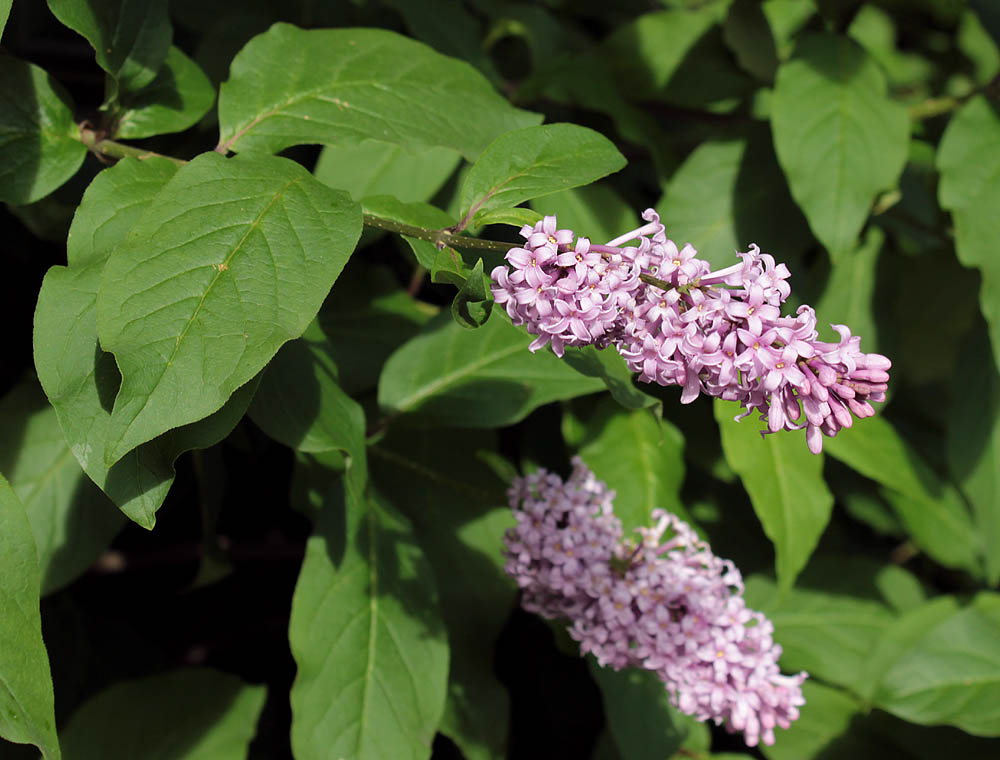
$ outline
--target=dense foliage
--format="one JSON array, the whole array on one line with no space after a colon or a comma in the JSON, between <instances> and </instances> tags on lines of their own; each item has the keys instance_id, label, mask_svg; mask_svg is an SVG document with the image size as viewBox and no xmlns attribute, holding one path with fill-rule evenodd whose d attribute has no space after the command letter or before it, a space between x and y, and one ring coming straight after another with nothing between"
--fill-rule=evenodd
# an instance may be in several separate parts
<instances>
[{"instance_id":1,"label":"dense foliage","mask_svg":"<svg viewBox=\"0 0 1000 760\"><path fill-rule=\"evenodd\" d=\"M459 0L0 0L0 181L6 260L2 306L9 339L0 374L0 742L3 758L413 758L768 759L1000 757L1000 260L992 248L1000 230L1000 6L990 0L688 0L601 2Z\"/></svg>"}]
</instances>

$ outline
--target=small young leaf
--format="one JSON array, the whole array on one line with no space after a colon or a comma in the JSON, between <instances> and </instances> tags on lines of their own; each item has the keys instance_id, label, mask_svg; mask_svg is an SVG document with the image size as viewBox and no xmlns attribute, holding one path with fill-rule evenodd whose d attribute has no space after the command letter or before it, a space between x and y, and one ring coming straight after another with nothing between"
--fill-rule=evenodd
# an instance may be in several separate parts
<instances>
[{"instance_id":1,"label":"small young leaf","mask_svg":"<svg viewBox=\"0 0 1000 760\"><path fill-rule=\"evenodd\" d=\"M448 671L448 646L431 569L413 538L411 525L380 496L364 494L351 469L323 507L307 549L292 603L289 640L299 671L291 693L293 750L297 760L315 760L338 757L374 760L391 757L406 760L427 759L444 706Z\"/></svg>"},{"instance_id":2,"label":"small young leaf","mask_svg":"<svg viewBox=\"0 0 1000 760\"><path fill-rule=\"evenodd\" d=\"M219 109L221 147L238 152L249 150L275 152L296 144L352 144L372 138L414 149L435 146L452 148L471 160L493 139L506 131L538 123L541 116L513 108L468 64L439 54L421 43L382 29L327 29L303 30L280 22L249 42L232 61L229 80L221 86Z\"/></svg>"},{"instance_id":3,"label":"small young leaf","mask_svg":"<svg viewBox=\"0 0 1000 760\"><path fill-rule=\"evenodd\" d=\"M775 546L775 565L780 587L785 590L791 588L796 577L808 561L829 520L833 504L833 497L822 478L822 456L811 455L801 436L787 431L766 435L762 441L760 433L765 428L753 416L736 423L732 417L739 407L718 399L715 403L715 417L719 424L723 448L728 462L739 475L765 532Z\"/></svg>"},{"instance_id":4,"label":"small young leaf","mask_svg":"<svg viewBox=\"0 0 1000 760\"><path fill-rule=\"evenodd\" d=\"M47 760L60 760L60 750L55 728L53 692L47 653L42 637L39 607L39 574L35 542L25 510L5 478L0 474L0 607L4 611L0 616L0 681L4 688L0 689L0 736L13 742L35 744Z\"/></svg>"},{"instance_id":5,"label":"small young leaf","mask_svg":"<svg viewBox=\"0 0 1000 760\"><path fill-rule=\"evenodd\" d=\"M247 755L266 696L265 686L249 686L233 675L207 668L173 670L159 675L114 684L90 699L74 712L63 732L63 740L67 757L82 760L123 760L136 757L167 758L174 760L243 760Z\"/></svg>"},{"instance_id":6,"label":"small young leaf","mask_svg":"<svg viewBox=\"0 0 1000 760\"><path fill-rule=\"evenodd\" d=\"M520 228L524 225L533 226L542 219L542 215L532 209L520 207L513 208L502 208L484 212L476 215L476 224L483 226L491 224L505 224Z\"/></svg>"},{"instance_id":7,"label":"small young leaf","mask_svg":"<svg viewBox=\"0 0 1000 760\"><path fill-rule=\"evenodd\" d=\"M887 97L885 78L877 64L853 40L828 34L811 34L801 39L793 58L779 67L772 104L772 124L776 152L792 194L809 221L815 235L835 259L853 248L877 192L892 188L898 180L906 158L909 124L905 109Z\"/></svg>"},{"instance_id":8,"label":"small young leaf","mask_svg":"<svg viewBox=\"0 0 1000 760\"><path fill-rule=\"evenodd\" d=\"M627 161L609 140L595 131L572 124L553 124L524 128L503 134L491 143L472 167L464 180L461 196L462 217L470 217L473 227L482 224L477 216L491 210L512 207L524 201L595 181L624 167Z\"/></svg>"},{"instance_id":9,"label":"small young leaf","mask_svg":"<svg viewBox=\"0 0 1000 760\"><path fill-rule=\"evenodd\" d=\"M564 361L583 375L599 378L604 382L612 397L625 409L650 409L657 419L662 417L662 402L658 398L643 391L634 382L635 376L617 351L605 349L600 350L592 346L568 347L565 352Z\"/></svg>"},{"instance_id":10,"label":"small young leaf","mask_svg":"<svg viewBox=\"0 0 1000 760\"><path fill-rule=\"evenodd\" d=\"M981 310L990 327L994 359L1000 368L1000 258L995 255L995 219L1000 197L1000 153L994 149L1000 137L1000 114L995 106L981 96L976 96L963 106L952 118L943 136L937 157L937 165L940 172L939 198L941 206L951 211L955 226L956 250L960 260L966 267L978 267L982 276L979 298Z\"/></svg>"},{"instance_id":11,"label":"small young leaf","mask_svg":"<svg viewBox=\"0 0 1000 760\"><path fill-rule=\"evenodd\" d=\"M379 405L390 414L405 414L436 426L491 427L513 424L542 404L604 389L602 380L582 376L548 350L532 353L527 349L532 337L503 318L492 319L477 331L465 330L453 321L448 313L429 321L420 334L399 348L387 361L379 383Z\"/></svg>"},{"instance_id":12,"label":"small young leaf","mask_svg":"<svg viewBox=\"0 0 1000 760\"><path fill-rule=\"evenodd\" d=\"M326 188L300 166L286 159L258 155L227 160L214 152L200 156L178 170L107 261L98 298L98 331L103 349L114 354L123 378L110 420L105 460L109 466L137 446L171 429L204 418L222 407L231 394L260 371L287 340L300 336L312 320L354 248L361 231L360 209L346 194Z\"/></svg>"},{"instance_id":13,"label":"small young leaf","mask_svg":"<svg viewBox=\"0 0 1000 760\"><path fill-rule=\"evenodd\" d=\"M114 86L108 94L112 100L120 94L136 92L152 82L168 54L172 35L166 0L48 0L49 8L60 22L82 35L94 48L98 65L111 76Z\"/></svg>"},{"instance_id":14,"label":"small young leaf","mask_svg":"<svg viewBox=\"0 0 1000 760\"><path fill-rule=\"evenodd\" d=\"M68 446L54 410L35 381L26 379L0 401L0 430L21 432L0 439L0 472L6 473L15 492L24 506L35 537L43 597L67 584L83 573L108 546L124 524L124 517L87 477Z\"/></svg>"},{"instance_id":15,"label":"small young leaf","mask_svg":"<svg viewBox=\"0 0 1000 760\"><path fill-rule=\"evenodd\" d=\"M199 66L176 47L171 47L162 67L154 80L143 89L121 97L121 106L114 135L118 138L138 139L156 135L183 131L198 122L214 104L215 92L211 83Z\"/></svg>"},{"instance_id":16,"label":"small young leaf","mask_svg":"<svg viewBox=\"0 0 1000 760\"><path fill-rule=\"evenodd\" d=\"M0 201L15 204L31 203L51 193L76 173L88 152L78 138L79 131L73 120L72 105L67 94L39 67L3 55L0 59L0 102L4 106L0 111Z\"/></svg>"},{"instance_id":17,"label":"small young leaf","mask_svg":"<svg viewBox=\"0 0 1000 760\"><path fill-rule=\"evenodd\" d=\"M314 176L329 187L347 191L357 202L372 196L389 195L403 203L412 203L429 201L454 171L462 159L458 152L448 148L434 147L416 151L409 151L396 144L374 140L366 140L355 145L327 145L321 151L314 170Z\"/></svg>"},{"instance_id":18,"label":"small young leaf","mask_svg":"<svg viewBox=\"0 0 1000 760\"><path fill-rule=\"evenodd\" d=\"M481 327L489 318L493 305L493 301L489 286L490 279L483 274L483 262L481 257L470 272L454 298L451 307L452 318L461 326L471 329Z\"/></svg>"},{"instance_id":19,"label":"small young leaf","mask_svg":"<svg viewBox=\"0 0 1000 760\"><path fill-rule=\"evenodd\" d=\"M454 249L446 246L435 253L431 268L431 281L440 284L450 284L460 288L464 286L470 271L460 253ZM433 245L428 243L429 248L433 249ZM418 250L415 245L414 250Z\"/></svg>"}]
</instances>

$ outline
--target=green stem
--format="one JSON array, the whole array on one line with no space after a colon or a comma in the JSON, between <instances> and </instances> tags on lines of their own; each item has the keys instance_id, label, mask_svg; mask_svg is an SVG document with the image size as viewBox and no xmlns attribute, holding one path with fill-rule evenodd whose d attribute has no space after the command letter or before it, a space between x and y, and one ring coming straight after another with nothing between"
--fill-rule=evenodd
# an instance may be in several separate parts
<instances>
[{"instance_id":1,"label":"green stem","mask_svg":"<svg viewBox=\"0 0 1000 760\"><path fill-rule=\"evenodd\" d=\"M364 225L393 232L433 243L440 249L446 246L488 250L504 252L519 246L518 244L498 241L488 240L453 234L445 230L432 230L391 220L366 213L363 216Z\"/></svg>"},{"instance_id":2,"label":"green stem","mask_svg":"<svg viewBox=\"0 0 1000 760\"><path fill-rule=\"evenodd\" d=\"M160 157L179 165L187 164L185 160L128 145L103 138L99 132L81 124L79 140L100 159L118 159L133 157L141 160L151 157Z\"/></svg>"}]
</instances>

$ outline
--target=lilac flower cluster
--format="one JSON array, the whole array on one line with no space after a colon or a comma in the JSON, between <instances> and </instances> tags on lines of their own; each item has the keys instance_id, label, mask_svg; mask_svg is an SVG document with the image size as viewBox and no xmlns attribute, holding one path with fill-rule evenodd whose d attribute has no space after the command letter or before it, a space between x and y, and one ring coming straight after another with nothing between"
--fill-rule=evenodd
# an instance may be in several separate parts
<instances>
[{"instance_id":1,"label":"lilac flower cluster","mask_svg":"<svg viewBox=\"0 0 1000 760\"><path fill-rule=\"evenodd\" d=\"M509 267L501 265L492 270L494 300L505 308L512 321L537 336L529 348L534 351L548 344L561 357L566 346L614 346L642 381L683 387L681 403L691 403L700 393L740 402L745 409L740 418L758 410L771 432L806 428L807 445L814 454L822 451L822 434L831 437L853 423L853 416L863 418L875 414L870 402L884 401L891 362L879 353L864 354L847 325L832 325L841 338L836 344L817 340L816 315L811 306L801 306L794 317L781 315L780 307L789 296L789 270L753 244L736 265L714 272L689 243L680 249L666 237L657 213L650 208L642 215L647 224L600 246L567 230L558 230L553 216L520 230L527 244L507 252Z\"/></svg>"},{"instance_id":2,"label":"lilac flower cluster","mask_svg":"<svg viewBox=\"0 0 1000 760\"><path fill-rule=\"evenodd\" d=\"M514 481L508 495L518 523L505 534L506 570L522 588L522 607L547 618L570 620L569 634L580 643L581 651L593 653L600 664L616 668L639 667L654 671L664 683L675 707L699 719L724 723L731 732L742 731L747 745L774 744L774 726L787 728L804 702L800 688L807 675L783 676L776 665L782 649L772 639L773 627L762 613L745 608L741 575L731 562L716 557L687 524L663 510L653 510L654 528L640 528L638 541L622 541L622 525L612 512L613 493L576 456L571 477L566 482L544 470Z\"/></svg>"}]
</instances>

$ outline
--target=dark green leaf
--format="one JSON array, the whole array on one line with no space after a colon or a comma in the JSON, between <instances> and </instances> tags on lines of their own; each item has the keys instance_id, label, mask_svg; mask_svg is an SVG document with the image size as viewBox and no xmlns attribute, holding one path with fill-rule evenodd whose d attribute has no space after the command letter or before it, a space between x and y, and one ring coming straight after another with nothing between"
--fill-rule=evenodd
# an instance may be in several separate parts
<instances>
[{"instance_id":1,"label":"dark green leaf","mask_svg":"<svg viewBox=\"0 0 1000 760\"><path fill-rule=\"evenodd\" d=\"M266 691L264 686L249 686L233 675L205 668L176 670L137 680L116 683L85 702L72 716L63 733L66 755L74 760L121 760L140 757L176 760L244 760L256 730L257 719L264 705Z\"/></svg>"},{"instance_id":2,"label":"dark green leaf","mask_svg":"<svg viewBox=\"0 0 1000 760\"><path fill-rule=\"evenodd\" d=\"M120 530L124 522L123 516L87 477L68 446L55 412L33 379L24 381L0 401L0 428L6 432L0 443L0 472L6 473L15 492L24 506L35 537L38 556L42 595L48 594L69 583L86 570Z\"/></svg>"},{"instance_id":3,"label":"dark green leaf","mask_svg":"<svg viewBox=\"0 0 1000 760\"><path fill-rule=\"evenodd\" d=\"M898 180L906 158L909 124L905 109L887 98L885 78L877 64L853 41L830 34L811 34L801 39L792 60L779 66L772 105L772 125L777 156L788 182L792 194L806 216L815 235L835 259L853 248L877 193L892 188Z\"/></svg>"},{"instance_id":4,"label":"dark green leaf","mask_svg":"<svg viewBox=\"0 0 1000 760\"><path fill-rule=\"evenodd\" d=\"M490 280L483 272L483 262L480 258L470 272L454 298L451 307L452 318L461 326L471 329L481 327L489 318L493 305L493 301L489 286Z\"/></svg>"},{"instance_id":5,"label":"dark green leaf","mask_svg":"<svg viewBox=\"0 0 1000 760\"><path fill-rule=\"evenodd\" d=\"M430 269L432 282L442 284L450 284L460 288L465 284L470 272L461 254L453 248L443 247L440 251L436 251ZM429 252L435 250L433 244L420 241L426 245ZM414 245L414 251L418 251L418 247ZM423 258L418 255L418 259Z\"/></svg>"},{"instance_id":6,"label":"dark green leaf","mask_svg":"<svg viewBox=\"0 0 1000 760\"><path fill-rule=\"evenodd\" d=\"M724 38L727 44L735 53L737 60L744 69L763 82L772 82L779 62L776 48L769 24L763 8L763 4L754 0L736 0L730 5L724 26Z\"/></svg>"},{"instance_id":7,"label":"dark green leaf","mask_svg":"<svg viewBox=\"0 0 1000 760\"><path fill-rule=\"evenodd\" d=\"M834 758L823 751L833 746L849 753L840 757L867 758L865 754L856 754L865 750L866 741L851 741L852 723L861 716L861 707L857 700L840 690L822 684L810 679L803 684L802 689L806 704L800 708L800 716L788 730L779 732L774 745L760 747L767 760L803 760L807 758Z\"/></svg>"},{"instance_id":8,"label":"dark green leaf","mask_svg":"<svg viewBox=\"0 0 1000 760\"><path fill-rule=\"evenodd\" d=\"M252 420L273 438L292 448L305 452L345 451L363 465L365 450L365 418L361 407L338 386L337 367L332 356L333 350L318 324L313 321L301 338L285 344L265 370L248 412Z\"/></svg>"},{"instance_id":9,"label":"dark green leaf","mask_svg":"<svg viewBox=\"0 0 1000 760\"><path fill-rule=\"evenodd\" d=\"M451 148L473 160L492 139L506 131L538 123L540 116L512 108L479 73L466 63L440 55L421 43L382 29L343 29L303 30L281 22L249 42L231 63L229 80L222 84L219 103L220 145L229 150L277 152L292 145L316 143L349 144L372 138L414 149L435 146Z\"/></svg>"},{"instance_id":10,"label":"dark green leaf","mask_svg":"<svg viewBox=\"0 0 1000 760\"><path fill-rule=\"evenodd\" d=\"M990 326L994 359L1000 367L1000 258L995 255L995 212L1000 202L1000 153L994 149L1000 137L1000 114L983 96L977 96L964 105L952 118L943 136L938 153L937 165L940 172L939 199L942 206L951 211L955 226L957 256L966 267L978 267L982 276L979 299L982 312Z\"/></svg>"},{"instance_id":11,"label":"dark green leaf","mask_svg":"<svg viewBox=\"0 0 1000 760\"><path fill-rule=\"evenodd\" d=\"M501 135L488 146L465 177L461 195L461 214L474 226L480 226L478 215L494 209L513 207L524 201L593 182L624 167L627 161L609 140L595 131L572 124L553 124L523 128Z\"/></svg>"},{"instance_id":12,"label":"dark green leaf","mask_svg":"<svg viewBox=\"0 0 1000 760\"><path fill-rule=\"evenodd\" d=\"M765 428L753 415L737 423L732 416L741 409L732 403L716 400L714 408L727 461L740 476L766 534L775 546L775 565L780 586L789 589L811 555L829 520L833 504L833 498L822 478L823 458L810 453L801 435L786 431L764 436L762 441L760 434Z\"/></svg>"},{"instance_id":13,"label":"dark green leaf","mask_svg":"<svg viewBox=\"0 0 1000 760\"><path fill-rule=\"evenodd\" d=\"M533 353L527 349L532 337L503 318L492 319L477 331L468 331L456 324L448 314L442 314L428 323L418 335L399 348L387 361L379 383L379 405L391 415L405 414L434 424L467 427L493 427L515 423L542 404L604 389L603 381L582 376L546 349Z\"/></svg>"},{"instance_id":14,"label":"dark green leaf","mask_svg":"<svg viewBox=\"0 0 1000 760\"><path fill-rule=\"evenodd\" d=\"M79 131L73 120L72 105L68 96L46 72L31 64L5 56L0 58L0 170L0 201L15 204L31 203L49 194L74 175L82 163L87 151L78 138Z\"/></svg>"},{"instance_id":15,"label":"dark green leaf","mask_svg":"<svg viewBox=\"0 0 1000 760\"><path fill-rule=\"evenodd\" d=\"M47 653L42 637L39 607L39 576L37 554L31 526L22 505L4 477L0 474L0 609L0 638L5 643L0 650L0 730L0 736L13 742L34 744L40 748L46 760L58 760L60 756L59 742L56 735L52 684Z\"/></svg>"},{"instance_id":16,"label":"dark green leaf","mask_svg":"<svg viewBox=\"0 0 1000 760\"><path fill-rule=\"evenodd\" d=\"M117 86L108 93L113 100L119 89L122 93L135 92L152 82L168 54L172 32L167 10L168 0L48 0L49 9L65 25L82 35L94 48L98 65L112 77Z\"/></svg>"},{"instance_id":17,"label":"dark green leaf","mask_svg":"<svg viewBox=\"0 0 1000 760\"><path fill-rule=\"evenodd\" d=\"M326 145L321 152L314 171L316 178L330 187L347 191L356 200L360 201L371 196L389 195L404 203L429 201L454 171L461 160L460 154L449 148L434 147L416 151L408 151L396 144L374 140L366 140L354 145Z\"/></svg>"},{"instance_id":18,"label":"dark green leaf","mask_svg":"<svg viewBox=\"0 0 1000 760\"><path fill-rule=\"evenodd\" d=\"M614 399L622 406L628 409L650 409L658 419L662 416L662 403L658 398L643 391L634 382L635 376L618 352L606 349L600 350L592 346L570 347L566 349L564 361L583 375L590 377L601 378Z\"/></svg>"},{"instance_id":19,"label":"dark green leaf","mask_svg":"<svg viewBox=\"0 0 1000 760\"><path fill-rule=\"evenodd\" d=\"M542 219L542 215L532 209L521 207L514 208L502 208L484 212L476 216L477 224L483 225L496 224L506 224L520 228L524 225L533 226Z\"/></svg>"},{"instance_id":20,"label":"dark green leaf","mask_svg":"<svg viewBox=\"0 0 1000 760\"><path fill-rule=\"evenodd\" d=\"M98 297L98 331L103 349L114 354L123 378L109 423L105 461L111 465L137 446L173 428L202 419L222 407L231 394L260 371L287 340L300 336L315 315L361 235L361 209L343 193L326 188L298 165L286 159L258 155L228 160L213 152L200 156L178 170L108 259Z\"/></svg>"},{"instance_id":21,"label":"dark green leaf","mask_svg":"<svg viewBox=\"0 0 1000 760\"><path fill-rule=\"evenodd\" d=\"M948 566L967 569L976 572L979 565L977 558L982 545L960 496L951 485L941 482L884 418L875 416L840 432L835 438L824 440L824 448L828 453L864 475L887 487L886 496L916 544L936 560Z\"/></svg>"},{"instance_id":22,"label":"dark green leaf","mask_svg":"<svg viewBox=\"0 0 1000 760\"><path fill-rule=\"evenodd\" d=\"M853 334L863 336L865 352L877 351L877 332L875 328L874 308L876 279L876 266L885 237L880 229L874 226L869 228L861 245L835 262L821 299L816 303L816 310L822 325L843 324L850 326ZM831 328L829 334L821 337L831 340L838 340Z\"/></svg>"},{"instance_id":23,"label":"dark green leaf","mask_svg":"<svg viewBox=\"0 0 1000 760\"><path fill-rule=\"evenodd\" d=\"M182 131L195 124L209 111L215 101L215 92L211 83L199 66L176 47L171 47L162 67L154 80L148 85L135 93L123 96L115 136L119 138L137 139L155 135Z\"/></svg>"},{"instance_id":24,"label":"dark green leaf","mask_svg":"<svg viewBox=\"0 0 1000 760\"><path fill-rule=\"evenodd\" d=\"M418 760L426 759L444 707L448 669L448 648L431 569L414 540L410 523L378 495L365 496L351 467L339 486L331 490L309 542L292 603L288 640L299 670L291 693L293 750L298 760L338 757L377 760L387 757Z\"/></svg>"}]
</instances>

